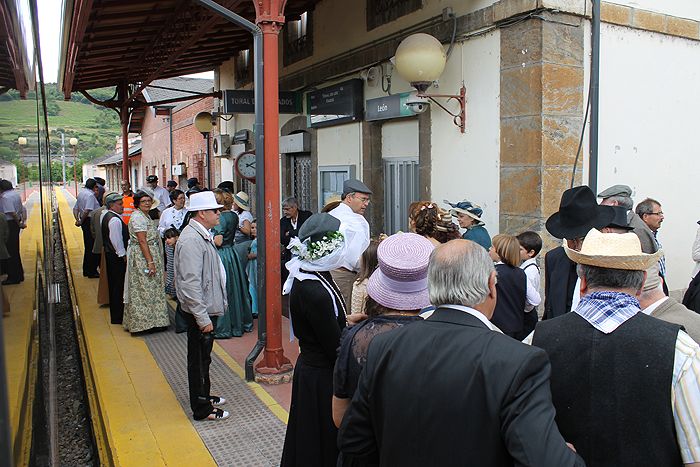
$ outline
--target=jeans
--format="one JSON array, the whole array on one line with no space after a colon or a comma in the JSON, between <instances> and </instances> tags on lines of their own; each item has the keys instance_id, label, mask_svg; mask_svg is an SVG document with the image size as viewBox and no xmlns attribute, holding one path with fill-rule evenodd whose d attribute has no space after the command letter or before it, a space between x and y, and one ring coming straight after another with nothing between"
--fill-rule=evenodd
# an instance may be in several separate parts
<instances>
[{"instance_id":1,"label":"jeans","mask_svg":"<svg viewBox=\"0 0 700 467\"><path fill-rule=\"evenodd\" d=\"M214 332L203 333L198 326L194 317L188 313L184 313L188 326L187 332L188 344L187 364L190 404L194 420L200 420L205 419L213 411L213 407L211 403L209 369L211 362L211 353L214 341ZM211 316L212 326L216 327L217 317Z\"/></svg>"}]
</instances>

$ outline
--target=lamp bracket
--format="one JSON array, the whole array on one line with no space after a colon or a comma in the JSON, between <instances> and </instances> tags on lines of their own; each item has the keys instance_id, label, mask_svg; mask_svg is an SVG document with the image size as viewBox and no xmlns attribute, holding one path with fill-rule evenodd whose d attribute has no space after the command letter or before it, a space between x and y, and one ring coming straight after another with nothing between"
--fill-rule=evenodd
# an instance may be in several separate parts
<instances>
[{"instance_id":1,"label":"lamp bracket","mask_svg":"<svg viewBox=\"0 0 700 467\"><path fill-rule=\"evenodd\" d=\"M460 93L456 95L444 94L428 94L423 91L419 91L416 95L419 97L427 98L453 117L453 123L460 128L461 133L465 133L466 123L466 89L464 85L460 89ZM459 112L456 113L450 110L434 98L445 98L447 101L454 100L459 104L460 108Z\"/></svg>"}]
</instances>

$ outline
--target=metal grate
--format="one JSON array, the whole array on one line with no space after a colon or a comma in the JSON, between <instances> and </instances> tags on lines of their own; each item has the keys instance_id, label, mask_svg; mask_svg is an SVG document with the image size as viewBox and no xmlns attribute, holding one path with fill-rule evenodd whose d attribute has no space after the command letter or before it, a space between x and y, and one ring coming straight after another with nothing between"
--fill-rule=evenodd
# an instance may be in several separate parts
<instances>
[{"instance_id":1,"label":"metal grate","mask_svg":"<svg viewBox=\"0 0 700 467\"><path fill-rule=\"evenodd\" d=\"M311 178L312 164L311 157L307 155L295 155L292 158L291 170L292 168L292 193L298 200L300 209L305 210L312 210Z\"/></svg>"},{"instance_id":2,"label":"metal grate","mask_svg":"<svg viewBox=\"0 0 700 467\"><path fill-rule=\"evenodd\" d=\"M409 204L418 200L419 194L419 167L417 158L385 158L384 163L384 231L388 234L407 230Z\"/></svg>"},{"instance_id":3,"label":"metal grate","mask_svg":"<svg viewBox=\"0 0 700 467\"><path fill-rule=\"evenodd\" d=\"M249 388L247 384L232 371L218 356L213 353L210 371L212 386L212 393L226 397L227 403L223 408L231 413L231 417L225 421L213 422L192 422L195 428L218 465L237 466L279 466L287 426L275 416ZM186 333L176 334L170 330L143 337L186 414L190 415L186 366L186 352L187 340Z\"/></svg>"}]
</instances>

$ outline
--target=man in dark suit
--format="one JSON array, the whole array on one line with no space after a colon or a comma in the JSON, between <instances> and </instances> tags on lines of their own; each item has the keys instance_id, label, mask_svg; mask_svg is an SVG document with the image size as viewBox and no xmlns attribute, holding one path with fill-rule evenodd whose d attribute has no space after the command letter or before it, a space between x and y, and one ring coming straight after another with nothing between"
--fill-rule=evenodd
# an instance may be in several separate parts
<instances>
[{"instance_id":1,"label":"man in dark suit","mask_svg":"<svg viewBox=\"0 0 700 467\"><path fill-rule=\"evenodd\" d=\"M290 197L283 200L282 207L283 216L280 220L280 232L282 248L281 255L282 266L281 264L282 283L283 285L288 276L288 271L284 264L291 259L291 253L287 248L291 239L297 236L299 229L303 224L312 214L312 212L299 209L298 200L294 197Z\"/></svg>"},{"instance_id":2,"label":"man in dark suit","mask_svg":"<svg viewBox=\"0 0 700 467\"><path fill-rule=\"evenodd\" d=\"M610 206L598 205L594 194L588 186L578 186L565 191L562 195L559 210L547 219L546 228L551 235L559 239L565 239L569 248L576 250L580 250L583 238L593 228L600 229L609 225L615 217L615 210ZM561 245L549 251L545 256L545 306L543 319L550 319L564 314L571 311L573 303L578 301L577 281L576 266L566 255Z\"/></svg>"},{"instance_id":3,"label":"man in dark suit","mask_svg":"<svg viewBox=\"0 0 700 467\"><path fill-rule=\"evenodd\" d=\"M429 300L438 308L428 319L378 336L370 344L367 361L354 396L339 431L339 447L345 459L358 458L386 466L455 466L459 465L564 467L583 464L574 452L568 448L554 421L555 414L549 389L550 364L546 355L504 335L489 322L496 304L496 272L486 250L472 241L455 240L437 247L431 257L428 272Z\"/></svg>"}]
</instances>

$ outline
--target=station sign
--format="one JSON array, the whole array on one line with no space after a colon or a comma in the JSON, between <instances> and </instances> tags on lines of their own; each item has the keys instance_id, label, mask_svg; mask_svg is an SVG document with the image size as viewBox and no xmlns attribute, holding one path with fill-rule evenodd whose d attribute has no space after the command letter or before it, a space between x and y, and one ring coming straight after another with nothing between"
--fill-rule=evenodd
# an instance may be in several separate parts
<instances>
[{"instance_id":1,"label":"station sign","mask_svg":"<svg viewBox=\"0 0 700 467\"><path fill-rule=\"evenodd\" d=\"M341 83L307 93L308 127L322 127L358 121L362 120L364 112L363 87L363 79L352 79Z\"/></svg>"},{"instance_id":2,"label":"station sign","mask_svg":"<svg viewBox=\"0 0 700 467\"><path fill-rule=\"evenodd\" d=\"M233 114L255 114L255 106L254 91L250 90L222 90L223 113L228 115ZM298 92L290 91L279 91L279 114L298 114L302 112L301 99Z\"/></svg>"},{"instance_id":3,"label":"station sign","mask_svg":"<svg viewBox=\"0 0 700 467\"><path fill-rule=\"evenodd\" d=\"M366 109L365 120L372 121L390 119L394 118L415 116L406 103L411 93L406 92L373 99L366 100Z\"/></svg>"}]
</instances>

